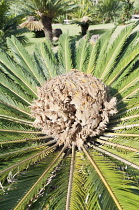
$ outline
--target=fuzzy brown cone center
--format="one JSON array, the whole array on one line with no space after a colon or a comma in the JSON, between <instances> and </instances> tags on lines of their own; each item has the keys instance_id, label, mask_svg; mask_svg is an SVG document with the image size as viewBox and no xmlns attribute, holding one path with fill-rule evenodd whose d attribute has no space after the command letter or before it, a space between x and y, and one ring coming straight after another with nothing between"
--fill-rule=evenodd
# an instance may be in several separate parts
<instances>
[{"instance_id":1,"label":"fuzzy brown cone center","mask_svg":"<svg viewBox=\"0 0 139 210\"><path fill-rule=\"evenodd\" d=\"M31 108L33 117L35 117L34 126L42 129L45 134L50 135L57 139L59 144L65 144L70 147L73 140L79 149L82 146L88 137L93 137L103 133L109 121L109 117L117 112L116 107L116 98L109 99L107 92L108 92L106 87L100 80L89 74L86 74L75 70L70 72L56 77L48 81L38 89L38 99L34 101L34 102Z\"/></svg>"}]
</instances>

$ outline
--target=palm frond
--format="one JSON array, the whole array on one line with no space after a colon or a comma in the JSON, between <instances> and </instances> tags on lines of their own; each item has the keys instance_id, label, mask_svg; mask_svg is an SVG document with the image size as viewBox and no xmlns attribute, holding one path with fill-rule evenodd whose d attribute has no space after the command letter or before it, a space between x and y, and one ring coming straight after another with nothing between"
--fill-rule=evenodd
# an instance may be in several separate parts
<instances>
[{"instance_id":1,"label":"palm frond","mask_svg":"<svg viewBox=\"0 0 139 210\"><path fill-rule=\"evenodd\" d=\"M102 173L109 182L109 184L115 195L118 199L123 208L128 209L133 208L137 210L138 208L138 196L136 192L138 191L138 170L134 169L133 168L122 163L113 158L106 155L102 155L102 153L99 153L95 151L90 151L95 161L100 169ZM127 200L125 198L126 196Z\"/></svg>"},{"instance_id":2,"label":"palm frond","mask_svg":"<svg viewBox=\"0 0 139 210\"><path fill-rule=\"evenodd\" d=\"M51 138L46 136L40 137L42 136L33 137L32 138L33 134L35 136L35 134L29 133L25 134L25 133L20 134L22 133L14 133L16 134L16 138L13 134L13 132L10 136L11 137L10 139L12 139L13 140L9 140L9 139L9 137L7 134L6 136L5 131L3 136L2 134L1 137L2 135L2 139L0 139L0 144L2 148L4 144L5 145L7 145L5 146L12 144L14 144L14 142L17 146L18 142L20 144L26 142L35 142L39 140L46 141L48 139L49 139ZM21 139L21 135L24 135L23 137L25 138L22 138ZM19 140L17 137L19 134ZM25 135L27 135L27 138L24 137L26 137ZM30 138L28 137L31 136Z\"/></svg>"},{"instance_id":3,"label":"palm frond","mask_svg":"<svg viewBox=\"0 0 139 210\"><path fill-rule=\"evenodd\" d=\"M34 81L31 79L27 73L23 72L22 68L14 62L13 63L13 59L12 59L5 53L1 51L0 54L0 66L3 72L7 75L14 81L22 87L25 88L26 92L27 90L29 95L30 93L33 97L37 97L36 88L35 84L34 86Z\"/></svg>"},{"instance_id":4,"label":"palm frond","mask_svg":"<svg viewBox=\"0 0 139 210\"><path fill-rule=\"evenodd\" d=\"M115 29L111 29L113 30L109 30L101 36L101 40L100 38L95 45L95 49L96 48L98 44L99 46L99 53L96 54L97 58L96 56L96 62L94 66L93 67L94 71L93 72L94 75L99 78L100 76L101 70L103 67L103 63L105 59L105 54L108 47L109 41L110 38Z\"/></svg>"},{"instance_id":5,"label":"palm frond","mask_svg":"<svg viewBox=\"0 0 139 210\"><path fill-rule=\"evenodd\" d=\"M28 96L30 95L25 94L25 93L21 88L20 86L14 83L13 85L13 81L7 78L6 75L5 75L1 73L0 77L0 81L1 85L7 89L8 89L8 92L12 93L18 97L19 99L23 101L29 105L31 105L32 98L30 97Z\"/></svg>"},{"instance_id":6,"label":"palm frond","mask_svg":"<svg viewBox=\"0 0 139 210\"><path fill-rule=\"evenodd\" d=\"M119 102L118 100L118 104L122 102L123 101L129 100L134 97L138 96L139 88L139 87L137 89L136 84L135 86L132 86L134 87L130 88L129 92L128 90L126 94ZM139 85L138 83L137 86L139 86Z\"/></svg>"},{"instance_id":7,"label":"palm frond","mask_svg":"<svg viewBox=\"0 0 139 210\"><path fill-rule=\"evenodd\" d=\"M31 165L35 163L36 162L40 161L42 159L51 152L53 152L57 145L56 144L52 146L45 149L42 149L42 151L34 155L30 156L28 156L30 157L25 159L21 161L18 162L18 163L11 165L13 166L7 167L7 168L0 171L1 181L5 181L6 178L9 173L10 172L14 173L18 173L29 167L29 165Z\"/></svg>"},{"instance_id":8,"label":"palm frond","mask_svg":"<svg viewBox=\"0 0 139 210\"><path fill-rule=\"evenodd\" d=\"M86 67L88 60L88 55L89 51L88 46L89 46L87 38L86 39L82 38L83 39L79 40L79 42L77 46L76 61L76 69L78 69L80 71L84 72L86 71Z\"/></svg>"},{"instance_id":9,"label":"palm frond","mask_svg":"<svg viewBox=\"0 0 139 210\"><path fill-rule=\"evenodd\" d=\"M11 159L15 157L24 155L25 154L31 152L29 151L33 151L37 150L38 151L43 149L48 145L55 143L56 143L56 140L51 140L53 141L48 141L50 142L42 144L35 146L31 146L23 148L24 149L19 149L14 151L8 152L5 153L0 155L0 160L6 160Z\"/></svg>"},{"instance_id":10,"label":"palm frond","mask_svg":"<svg viewBox=\"0 0 139 210\"><path fill-rule=\"evenodd\" d=\"M116 38L108 52L105 57L104 65L103 68L103 72L101 76L99 77L104 80L104 78L108 77L110 74L114 65L116 62L118 57L121 52L126 40L135 26L131 24L132 25L129 25L123 29L121 33Z\"/></svg>"},{"instance_id":11,"label":"palm frond","mask_svg":"<svg viewBox=\"0 0 139 210\"><path fill-rule=\"evenodd\" d=\"M74 168L75 154L75 145L73 141L72 146L72 156L71 161L70 172L69 179L68 188L67 197L66 206L66 210L68 210L70 205L71 190L72 189L73 175Z\"/></svg>"},{"instance_id":12,"label":"palm frond","mask_svg":"<svg viewBox=\"0 0 139 210\"><path fill-rule=\"evenodd\" d=\"M132 133L117 133L113 132L115 133L108 133L110 132L107 133L103 136L118 136L131 137L139 137L139 134L135 134L134 132Z\"/></svg>"},{"instance_id":13,"label":"palm frond","mask_svg":"<svg viewBox=\"0 0 139 210\"><path fill-rule=\"evenodd\" d=\"M8 120L13 122L17 122L23 124L33 126L32 124L34 123L31 121L23 120L18 118L10 117L6 115L1 115L0 113L0 118L3 119Z\"/></svg>"},{"instance_id":14,"label":"palm frond","mask_svg":"<svg viewBox=\"0 0 139 210\"><path fill-rule=\"evenodd\" d=\"M117 209L122 210L122 208L113 192L112 191L110 187L107 182L103 176L101 172L96 164L87 151L84 147L82 147L83 151L90 162L98 174L102 181L108 191L114 202L117 208Z\"/></svg>"},{"instance_id":15,"label":"palm frond","mask_svg":"<svg viewBox=\"0 0 139 210\"><path fill-rule=\"evenodd\" d=\"M118 91L114 96L118 96L116 95L121 94L126 91L128 91L126 90L133 86L138 82L139 78L139 76L137 76L139 69L138 68L132 72L133 73L129 75L125 78L127 79L124 79L121 83L120 85L119 82L117 87Z\"/></svg>"},{"instance_id":16,"label":"palm frond","mask_svg":"<svg viewBox=\"0 0 139 210\"><path fill-rule=\"evenodd\" d=\"M69 37L68 35L64 35L64 34L60 36L59 41L58 57L59 61L59 65L63 67L61 68L63 68L65 72L69 72L73 67L72 68L71 52L71 46L70 42Z\"/></svg>"},{"instance_id":17,"label":"palm frond","mask_svg":"<svg viewBox=\"0 0 139 210\"><path fill-rule=\"evenodd\" d=\"M29 168L25 170L21 173L16 176L16 180L15 178L15 174L12 174L11 178L13 179L13 182L6 186L4 188L5 191L10 188L9 193L4 195L0 195L1 199L3 196L3 198L0 203L0 208L2 208L5 210L8 208L12 209L16 208L15 207L18 203L18 201L20 201L28 191L37 181L49 165L52 160L56 157L57 153L57 152L55 153L51 153L48 155L37 164L34 164ZM41 195L41 189L38 193L38 197L40 193ZM44 183L44 186L47 182L47 179ZM7 201L11 201L9 205Z\"/></svg>"},{"instance_id":18,"label":"palm frond","mask_svg":"<svg viewBox=\"0 0 139 210\"><path fill-rule=\"evenodd\" d=\"M39 198L32 206L32 208L37 209L42 208L46 208L53 209L57 210L61 208L61 209L65 209L66 203L67 193L69 177L70 169L71 155L67 155L69 156L64 156L64 157L59 164L51 174L51 175L50 179L45 187L44 191L41 197L40 195Z\"/></svg>"},{"instance_id":19,"label":"palm frond","mask_svg":"<svg viewBox=\"0 0 139 210\"><path fill-rule=\"evenodd\" d=\"M29 109L29 108L25 106L21 103L12 99L11 97L6 94L0 94L0 99L1 97L0 103L3 104L8 107L12 107L11 108L23 113L24 114L30 116Z\"/></svg>"},{"instance_id":20,"label":"palm frond","mask_svg":"<svg viewBox=\"0 0 139 210\"><path fill-rule=\"evenodd\" d=\"M57 64L58 66L57 61L53 53L51 44L50 44L48 40L47 41L46 43L42 43L38 45L37 46L35 50L34 56L35 64L43 75L44 75L45 80L55 77L57 73L57 67L58 69Z\"/></svg>"},{"instance_id":21,"label":"palm frond","mask_svg":"<svg viewBox=\"0 0 139 210\"><path fill-rule=\"evenodd\" d=\"M59 162L58 160L59 160L65 149L65 147L63 147L63 148L56 157L51 163L41 176L39 178L37 181L30 189L25 195L19 202L15 208L14 208L15 210L18 209L24 209L24 208L29 202L32 198L36 196L39 191L45 183L47 178L49 174L47 173L50 173L52 170Z\"/></svg>"},{"instance_id":22,"label":"palm frond","mask_svg":"<svg viewBox=\"0 0 139 210\"><path fill-rule=\"evenodd\" d=\"M13 53L14 58L19 65L23 67L22 68L29 72L34 79L35 82L36 80L36 84L39 84L43 82L43 77L41 77L40 73L34 64L28 53L19 41L13 36L11 37L13 38L7 39L7 42L9 48L10 48L12 55Z\"/></svg>"},{"instance_id":23,"label":"palm frond","mask_svg":"<svg viewBox=\"0 0 139 210\"><path fill-rule=\"evenodd\" d=\"M118 160L124 163L125 164L130 166L138 170L139 170L139 166L121 157L119 157L119 156L112 153L108 151L98 147L93 146L95 147L92 147L96 150L105 154Z\"/></svg>"},{"instance_id":24,"label":"palm frond","mask_svg":"<svg viewBox=\"0 0 139 210\"><path fill-rule=\"evenodd\" d=\"M101 143L105 145L105 144L111 146L115 148L115 147L122 148L126 150L137 152L139 152L139 149L130 147L116 143L115 143L108 141L100 139L96 139L96 141Z\"/></svg>"},{"instance_id":25,"label":"palm frond","mask_svg":"<svg viewBox=\"0 0 139 210\"><path fill-rule=\"evenodd\" d=\"M86 170L86 166L83 161L83 154L81 152L77 152L75 156L74 166L74 170L72 183L71 192L70 203L69 208L73 210L74 209L82 209L80 210L86 209L86 205L85 201L86 197L86 191L87 191L85 187L85 182L87 181L87 177L88 173L86 173L87 169Z\"/></svg>"}]
</instances>

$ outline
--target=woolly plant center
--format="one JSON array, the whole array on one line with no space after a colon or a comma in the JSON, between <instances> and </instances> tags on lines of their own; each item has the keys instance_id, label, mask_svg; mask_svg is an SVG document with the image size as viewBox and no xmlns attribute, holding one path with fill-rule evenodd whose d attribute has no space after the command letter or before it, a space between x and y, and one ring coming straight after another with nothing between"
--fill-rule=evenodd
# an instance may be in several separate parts
<instances>
[{"instance_id":1,"label":"woolly plant center","mask_svg":"<svg viewBox=\"0 0 139 210\"><path fill-rule=\"evenodd\" d=\"M109 98L107 92L108 92L106 86L98 79L90 74L86 74L82 72L76 70L72 70L71 72L61 75L49 80L38 89L38 99L34 101L31 108L33 117L35 117L34 126L38 128L41 128L44 133L53 137L58 141L59 145L65 144L70 147L73 140L79 149L89 137L93 137L102 134L106 128L107 124L109 121L109 116L116 113L116 98Z\"/></svg>"}]
</instances>

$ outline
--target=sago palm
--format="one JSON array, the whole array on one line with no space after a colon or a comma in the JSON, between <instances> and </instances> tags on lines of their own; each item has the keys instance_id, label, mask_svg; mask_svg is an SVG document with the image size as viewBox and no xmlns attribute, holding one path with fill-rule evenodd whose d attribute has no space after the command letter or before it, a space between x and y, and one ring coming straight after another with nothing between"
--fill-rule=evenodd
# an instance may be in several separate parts
<instances>
[{"instance_id":1,"label":"sago palm","mask_svg":"<svg viewBox=\"0 0 139 210\"><path fill-rule=\"evenodd\" d=\"M113 22L115 21L117 16L119 15L119 11L121 10L121 3L120 1L110 0L105 0L103 1L99 4L97 6L97 12L102 19L103 17L103 22L108 22L113 21Z\"/></svg>"},{"instance_id":2,"label":"sago palm","mask_svg":"<svg viewBox=\"0 0 139 210\"><path fill-rule=\"evenodd\" d=\"M74 210L79 209L90 210L100 209L104 210L125 209L138 209L139 205L138 201L139 187L139 164L138 160L139 146L139 134L138 130L139 126L138 122L139 118L139 69L138 65L139 51L139 36L136 26L131 24L127 26L120 32L115 28L107 32L93 45L88 42L88 39L83 39L76 43L72 42L66 34L60 37L58 50L55 54L49 42L42 43L36 47L34 55L30 56L18 40L13 37L7 41L8 46L10 50L10 55L1 51L0 60L1 71L0 82L0 113L1 153L0 157L1 163L1 184L0 209L13 209L15 210L26 209Z\"/></svg>"},{"instance_id":3,"label":"sago palm","mask_svg":"<svg viewBox=\"0 0 139 210\"><path fill-rule=\"evenodd\" d=\"M24 1L26 2L21 1L21 5L23 5L23 11L25 11L30 14L30 12L31 12L39 17L43 25L44 32L46 37L47 37L50 39L52 39L52 23L53 19L54 19L61 15L74 11L72 10L76 8L76 5L71 3L69 2L71 1L59 0L30 0L28 1Z\"/></svg>"}]
</instances>

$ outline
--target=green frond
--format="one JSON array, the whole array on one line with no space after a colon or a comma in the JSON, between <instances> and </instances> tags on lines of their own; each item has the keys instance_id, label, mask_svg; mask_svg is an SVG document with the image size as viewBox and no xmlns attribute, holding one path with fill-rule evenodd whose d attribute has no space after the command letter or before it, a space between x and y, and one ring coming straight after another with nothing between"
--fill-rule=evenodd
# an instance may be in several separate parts
<instances>
[{"instance_id":1,"label":"green frond","mask_svg":"<svg viewBox=\"0 0 139 210\"><path fill-rule=\"evenodd\" d=\"M12 54L17 63L22 67L22 68L24 72L24 69L29 73L36 83L36 85L40 84L44 82L44 80L36 66L37 65L34 65L33 61L28 53L20 42L13 36L12 37L7 39L7 41L8 47L9 47Z\"/></svg>"},{"instance_id":2,"label":"green frond","mask_svg":"<svg viewBox=\"0 0 139 210\"><path fill-rule=\"evenodd\" d=\"M99 50L100 44L99 39L95 45L89 45L89 54L88 63L86 65L86 72L85 70L86 73L95 74L94 70L97 59L98 53L99 55Z\"/></svg>"},{"instance_id":3,"label":"green frond","mask_svg":"<svg viewBox=\"0 0 139 210\"><path fill-rule=\"evenodd\" d=\"M5 53L1 51L0 52L0 66L2 71L16 83L18 84L24 89L32 96L36 98L37 96L36 91L37 93L36 86L33 80L27 73L28 72L24 72L22 68L14 62L12 58L10 57Z\"/></svg>"},{"instance_id":4,"label":"green frond","mask_svg":"<svg viewBox=\"0 0 139 210\"><path fill-rule=\"evenodd\" d=\"M111 125L113 124L113 126L119 122L118 126L116 127L127 125L134 125L138 124L139 120L139 115L134 115L132 116L118 119L114 121L111 120L111 123L108 124Z\"/></svg>"},{"instance_id":5,"label":"green frond","mask_svg":"<svg viewBox=\"0 0 139 210\"><path fill-rule=\"evenodd\" d=\"M21 210L25 208L29 203L32 199L33 198L38 194L40 189L45 185L46 181L46 180L51 172L52 172L53 168L57 166L55 165L58 165L60 157L61 157L65 149L65 147L63 147L63 148L58 154L54 160L52 161L48 167L39 178L37 181L24 196L19 202L15 208L13 209L17 210Z\"/></svg>"},{"instance_id":6,"label":"green frond","mask_svg":"<svg viewBox=\"0 0 139 210\"><path fill-rule=\"evenodd\" d=\"M123 98L119 101L118 100L118 104L122 102L127 100L131 100L134 96L135 99L137 95L138 97L139 89L139 84L136 85L130 88L130 91L128 88L128 90Z\"/></svg>"},{"instance_id":7,"label":"green frond","mask_svg":"<svg viewBox=\"0 0 139 210\"><path fill-rule=\"evenodd\" d=\"M115 66L113 73L112 71L108 78L106 82L107 85L112 85L110 86L118 88L117 87L121 82L125 76L129 74L129 72L133 71L134 67L138 60L139 56L138 47L139 47L139 43L138 41L135 45L135 46L130 47L128 44L128 48L124 50L124 51L122 55L117 62L116 67ZM136 42L136 40L133 41Z\"/></svg>"},{"instance_id":8,"label":"green frond","mask_svg":"<svg viewBox=\"0 0 139 210\"><path fill-rule=\"evenodd\" d=\"M131 117L131 119L134 118L138 118L139 111L139 107L135 107L131 109L128 109L122 112L122 111L113 116L112 117L110 121L110 123L113 123L115 121L119 121L119 120L123 121L126 120L130 120Z\"/></svg>"},{"instance_id":9,"label":"green frond","mask_svg":"<svg viewBox=\"0 0 139 210\"><path fill-rule=\"evenodd\" d=\"M20 173L18 172L22 171L27 168L31 165L39 161L45 157L47 155L52 152L53 152L57 145L56 144L50 147L46 147L48 148L44 149L40 152L34 155L27 157L29 158L24 158L24 160L22 160L0 171L1 181L3 181L4 182L10 171L11 174L11 172L17 174L15 173Z\"/></svg>"},{"instance_id":10,"label":"green frond","mask_svg":"<svg viewBox=\"0 0 139 210\"><path fill-rule=\"evenodd\" d=\"M22 134L22 131L25 132L23 131L27 132L25 131L30 132L32 132L39 131L32 126L33 125L28 124L24 125L26 124L22 123L6 120L8 119L0 119L0 130L13 130L17 131L18 129Z\"/></svg>"},{"instance_id":11,"label":"green frond","mask_svg":"<svg viewBox=\"0 0 139 210\"><path fill-rule=\"evenodd\" d=\"M15 109L15 110L24 114L30 116L29 110L30 111L28 107L25 106L21 103L12 99L9 95L5 94L1 94L0 92L0 103L5 105L5 106L13 108L11 109Z\"/></svg>"},{"instance_id":12,"label":"green frond","mask_svg":"<svg viewBox=\"0 0 139 210\"><path fill-rule=\"evenodd\" d=\"M131 87L135 85L137 82L138 84L139 78L139 76L137 76L138 74L139 68L136 69L131 72L133 73L128 73L130 74L126 77L125 78L123 77L124 79L119 83L118 84L116 87L118 91L114 96L118 97L117 96L118 94L122 94L126 91ZM114 86L116 82L112 85L113 86Z\"/></svg>"},{"instance_id":13,"label":"green frond","mask_svg":"<svg viewBox=\"0 0 139 210\"><path fill-rule=\"evenodd\" d=\"M139 124L128 124L120 126L122 124L118 124L120 125L113 127L115 126L111 126L111 128L109 125L108 130L110 131L114 130L112 131L124 129L128 129L136 127L139 127Z\"/></svg>"},{"instance_id":14,"label":"green frond","mask_svg":"<svg viewBox=\"0 0 139 210\"><path fill-rule=\"evenodd\" d=\"M73 177L74 170L75 156L75 144L73 141L72 146L72 155L70 169L69 179L68 188L67 195L66 206L66 210L68 210L70 206L71 193L72 189Z\"/></svg>"},{"instance_id":15,"label":"green frond","mask_svg":"<svg viewBox=\"0 0 139 210\"><path fill-rule=\"evenodd\" d=\"M86 165L84 163L83 158L83 154L80 152L76 152L76 154L74 164L74 172L73 176L71 192L70 203L69 202L70 206L69 209L74 210L80 209L82 210L87 209L86 206L85 200L87 195L86 193L87 189L85 187L85 183L87 180L87 173Z\"/></svg>"},{"instance_id":16,"label":"green frond","mask_svg":"<svg viewBox=\"0 0 139 210\"><path fill-rule=\"evenodd\" d=\"M97 78L99 78L102 70L103 69L103 65L105 61L106 58L105 57L106 49L108 52L108 45L113 32L114 32L115 28L110 30L109 30L105 33L102 35L101 36L96 43L94 47L97 48L98 48L99 45L98 53L95 54L94 52L94 57L96 57L95 60L95 65L93 67L94 70L93 73Z\"/></svg>"},{"instance_id":17,"label":"green frond","mask_svg":"<svg viewBox=\"0 0 139 210\"><path fill-rule=\"evenodd\" d=\"M26 120L32 121L32 120L28 114L27 115L22 112L21 112L16 109L13 109L15 108L11 106L7 106L7 104L0 103L0 114L6 116L10 118L10 117L13 118L17 118L21 120L22 121L23 120L27 121Z\"/></svg>"},{"instance_id":18,"label":"green frond","mask_svg":"<svg viewBox=\"0 0 139 210\"><path fill-rule=\"evenodd\" d=\"M126 103L122 103L122 102L117 104L118 114L117 112L116 117L119 116L120 116L131 111L135 110L139 108L139 97L136 96L135 98L132 98L132 100L127 100Z\"/></svg>"},{"instance_id":19,"label":"green frond","mask_svg":"<svg viewBox=\"0 0 139 210\"><path fill-rule=\"evenodd\" d=\"M107 53L106 52L105 59L103 65L103 72L101 74L100 78L104 80L105 78L109 76L116 62L118 57L121 52L126 40L130 34L133 29L134 24L131 24L129 25L123 29L119 35L115 38L115 40L112 44L110 48Z\"/></svg>"},{"instance_id":20,"label":"green frond","mask_svg":"<svg viewBox=\"0 0 139 210\"><path fill-rule=\"evenodd\" d=\"M84 152L86 157L91 164L95 170L97 174L97 179L100 179L99 183L99 185L101 181L101 183L100 192L99 191L99 189L96 189L98 190L96 191L100 193L98 196L100 196L103 201L102 206L102 208L106 209L110 207L113 209L113 208L116 209L122 210L122 208L113 192L110 187L99 168L98 167L95 162L90 155L87 150L83 147L82 146L83 152ZM106 192L103 194L104 189L105 191L106 189L107 193ZM105 199L102 197L105 196ZM99 186L96 187L99 188ZM106 198L107 196L107 200Z\"/></svg>"},{"instance_id":21,"label":"green frond","mask_svg":"<svg viewBox=\"0 0 139 210\"><path fill-rule=\"evenodd\" d=\"M5 146L4 147L11 145L10 144L14 145L12 144L16 144L17 146L17 144L21 145L19 144L26 142L24 143L28 142L26 143L31 142L35 142L41 140L43 141L44 139L44 141L50 138L51 137L42 136L44 137L35 137L31 138L32 136L36 136L34 134L30 133L24 134L26 133L20 134L22 133L18 134L16 132L14 137L13 132L9 137L8 133L7 135L1 135L2 137L1 136L0 143L1 147ZM31 136L30 138L28 137ZM23 137L22 139L20 138ZM21 136L22 135L24 136ZM26 135L28 136L25 136Z\"/></svg>"},{"instance_id":22,"label":"green frond","mask_svg":"<svg viewBox=\"0 0 139 210\"><path fill-rule=\"evenodd\" d=\"M27 96L27 92L25 95L25 91L24 93L23 88L22 90L20 85L19 87L19 85L15 83L13 85L13 81L6 77L7 76L1 73L0 76L0 82L1 86L0 87L4 87L8 92L9 93L12 95L12 94L24 103L29 104L27 105L31 105L32 98L28 95Z\"/></svg>"},{"instance_id":23,"label":"green frond","mask_svg":"<svg viewBox=\"0 0 139 210\"><path fill-rule=\"evenodd\" d=\"M89 53L89 45L87 37L85 38L87 39L83 38L80 40L79 40L76 50L77 51L76 54L76 67L74 67L80 71L85 72L86 72L87 68L86 70L88 61Z\"/></svg>"},{"instance_id":24,"label":"green frond","mask_svg":"<svg viewBox=\"0 0 139 210\"><path fill-rule=\"evenodd\" d=\"M108 141L100 139L96 139L96 141L105 145L106 143L106 145L111 146L114 148L120 148L131 151L138 152L139 152L139 147L138 149L136 148L130 147L116 143L115 143Z\"/></svg>"},{"instance_id":25,"label":"green frond","mask_svg":"<svg viewBox=\"0 0 139 210\"><path fill-rule=\"evenodd\" d=\"M17 151L7 152L5 153L0 155L0 160L6 160L6 161L13 158L17 156L21 156L27 153L34 151L37 151L35 150L39 151L40 148L41 150L41 146L43 150L45 148L43 147L45 144L40 146L39 145L35 146L31 146L26 148L25 146L25 148L16 150Z\"/></svg>"},{"instance_id":26,"label":"green frond","mask_svg":"<svg viewBox=\"0 0 139 210\"><path fill-rule=\"evenodd\" d=\"M125 157L123 158L121 153L120 152L118 156L117 153L115 149L110 149L107 147L103 147L106 148L105 150L101 148L94 146L93 147L94 149L102 153L104 153L104 154L109 156L115 159L120 161L125 164L130 166L138 170L139 170L139 165L135 164L136 163L131 162L131 155L130 157L130 161L128 160L127 159L128 159L128 155L126 155L126 156L126 160ZM112 152L109 152L110 151ZM133 162L133 159L132 160Z\"/></svg>"},{"instance_id":27,"label":"green frond","mask_svg":"<svg viewBox=\"0 0 139 210\"><path fill-rule=\"evenodd\" d=\"M13 129L13 130L4 129L0 129L0 132L5 132L18 133L32 134L44 134L42 132L38 131L31 131L27 130L29 131L24 130L24 127L20 126L18 127L23 130L17 130ZM9 126L10 128L10 125Z\"/></svg>"},{"instance_id":28,"label":"green frond","mask_svg":"<svg viewBox=\"0 0 139 210\"><path fill-rule=\"evenodd\" d=\"M18 118L10 117L6 115L1 115L0 113L0 119L4 119L10 121L19 123L27 125L33 126L33 122L31 121L26 121Z\"/></svg>"},{"instance_id":29,"label":"green frond","mask_svg":"<svg viewBox=\"0 0 139 210\"><path fill-rule=\"evenodd\" d=\"M130 149L131 147L131 150L135 148L135 149L134 151L139 149L139 138L137 137L133 137L129 136L131 137L127 136L128 137L124 136L126 137L122 136L118 136L111 138L107 139L109 140L105 139L107 137L102 137L101 135L100 139L104 140L109 143L111 143L111 142L115 144L118 144L129 147Z\"/></svg>"},{"instance_id":30,"label":"green frond","mask_svg":"<svg viewBox=\"0 0 139 210\"><path fill-rule=\"evenodd\" d=\"M51 209L59 210L60 209L65 209L66 203L67 194L69 177L70 169L71 155L67 155L69 156L63 158L63 159L58 166L59 167L56 167L51 177L51 182L46 186L44 191L43 196L39 197L39 199L32 205L32 209L46 208Z\"/></svg>"},{"instance_id":31,"label":"green frond","mask_svg":"<svg viewBox=\"0 0 139 210\"><path fill-rule=\"evenodd\" d=\"M117 128L118 126L129 125L134 124L138 124L139 120L139 113L138 115L139 112L137 111L137 114L131 115L130 117L130 115L126 117L115 119L117 120L111 120L111 121L108 126L108 127L112 125L113 123L113 126L118 123Z\"/></svg>"},{"instance_id":32,"label":"green frond","mask_svg":"<svg viewBox=\"0 0 139 210\"><path fill-rule=\"evenodd\" d=\"M58 66L57 61L52 50L52 48L48 40L47 41L46 43L42 43L36 46L36 47L34 55L35 65L37 65L40 70L44 76L45 80L50 79L56 76L57 74L57 67L58 69L57 64Z\"/></svg>"},{"instance_id":33,"label":"green frond","mask_svg":"<svg viewBox=\"0 0 139 210\"><path fill-rule=\"evenodd\" d=\"M0 196L0 199L2 199L0 203L0 208L4 209L2 210L7 210L7 208L12 209L16 208L15 207L18 203L24 196L32 186L36 183L39 178L50 164L56 156L57 155L57 151L56 153L51 153L39 162L39 164L34 164L27 169L22 172L21 173L16 175L16 180L15 178L15 174L11 174L11 178L10 176L12 182L8 184L8 185L4 187L4 190L7 191L7 189L11 189L7 192L9 193L2 192ZM47 183L47 180L45 180L44 185L44 187ZM10 203L8 202L9 200L10 202ZM39 197L39 192L38 195ZM3 196L4 193L4 198ZM42 187L41 189L43 189ZM48 181L49 183L49 180ZM41 192L40 193L41 195Z\"/></svg>"},{"instance_id":34,"label":"green frond","mask_svg":"<svg viewBox=\"0 0 139 210\"><path fill-rule=\"evenodd\" d=\"M135 130L133 131L132 129L132 133L126 133L124 130L124 133L120 133L121 131L120 129L119 133L114 133L116 132L112 133L108 133L110 132L104 134L104 136L111 136L109 137L113 136L111 137L116 136L130 137L139 137L138 130L137 131ZM136 131L137 133L137 134L133 132ZM129 130L128 129L128 131L129 131Z\"/></svg>"},{"instance_id":35,"label":"green frond","mask_svg":"<svg viewBox=\"0 0 139 210\"><path fill-rule=\"evenodd\" d=\"M1 130L0 141L4 141L17 140L24 139L35 138L39 137L38 134L28 133L30 132L25 133L21 133L17 132L13 133L3 132ZM45 136L43 135L43 137L47 137Z\"/></svg>"},{"instance_id":36,"label":"green frond","mask_svg":"<svg viewBox=\"0 0 139 210\"><path fill-rule=\"evenodd\" d=\"M71 45L69 37L67 34L65 36L64 34L60 36L59 41L58 56L59 65L63 68L64 72L69 72L73 67L71 56ZM63 73L62 71L61 73Z\"/></svg>"},{"instance_id":37,"label":"green frond","mask_svg":"<svg viewBox=\"0 0 139 210\"><path fill-rule=\"evenodd\" d=\"M133 209L138 210L138 185L139 181L138 170L134 169L129 166L128 166L113 158L106 155L102 155L102 154L92 150L90 150L90 152L105 178L109 181L109 184L112 190L117 198L120 202L124 210L125 209Z\"/></svg>"}]
</instances>

